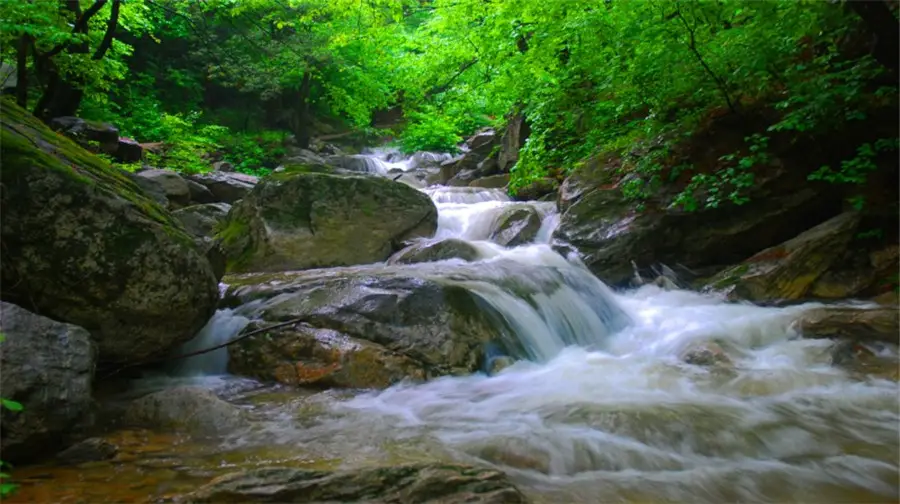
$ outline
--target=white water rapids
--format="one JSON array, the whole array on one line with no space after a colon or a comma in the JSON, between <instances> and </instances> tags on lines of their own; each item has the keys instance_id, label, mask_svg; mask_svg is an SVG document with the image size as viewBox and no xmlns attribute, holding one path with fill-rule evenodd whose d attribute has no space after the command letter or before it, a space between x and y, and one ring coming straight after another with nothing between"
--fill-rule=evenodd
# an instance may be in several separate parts
<instances>
[{"instance_id":1,"label":"white water rapids","mask_svg":"<svg viewBox=\"0 0 900 504\"><path fill-rule=\"evenodd\" d=\"M542 502L897 502L899 445L898 383L872 375L859 376L832 364L832 341L800 339L789 324L810 305L776 308L730 303L714 296L648 286L630 292L614 293L584 269L555 254L548 242L558 220L552 203L529 202L543 217L543 226L533 244L507 249L486 241L498 212L514 203L500 190L438 187L426 189L439 209L439 226L435 239L458 238L474 242L483 258L476 266L490 272L502 259L562 271L576 279L551 294L520 298L488 282L468 282L470 289L502 314L533 360L518 362L493 376L446 377L419 384L401 383L383 391L366 391L347 398L328 392L270 410L264 427L237 442L288 446L309 456L339 457L347 467L364 459L384 462L432 457L492 465L511 474L525 493ZM691 365L682 360L686 351L715 342L732 363L711 366ZM223 316L229 337L243 321ZM298 421L298 408L315 411ZM896 348L882 350L896 356Z\"/></svg>"}]
</instances>

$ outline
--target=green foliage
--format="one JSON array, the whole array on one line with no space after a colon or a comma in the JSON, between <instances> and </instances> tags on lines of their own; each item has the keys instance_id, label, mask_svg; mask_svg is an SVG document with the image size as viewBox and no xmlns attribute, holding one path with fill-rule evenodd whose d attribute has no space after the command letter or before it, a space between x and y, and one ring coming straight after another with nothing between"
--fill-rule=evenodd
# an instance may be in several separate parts
<instances>
[{"instance_id":1,"label":"green foliage","mask_svg":"<svg viewBox=\"0 0 900 504\"><path fill-rule=\"evenodd\" d=\"M462 137L457 133L458 129L456 125L432 108L424 112L409 114L411 122L405 127L400 136L400 147L403 152L410 153L417 151L455 152Z\"/></svg>"},{"instance_id":2,"label":"green foliage","mask_svg":"<svg viewBox=\"0 0 900 504\"><path fill-rule=\"evenodd\" d=\"M878 139L874 144L864 143L857 148L857 155L847 160L842 161L839 169L834 169L829 166L823 166L808 176L809 180L820 180L835 183L863 185L866 181L867 175L877 169L876 158L879 153L890 153L898 150L898 138Z\"/></svg>"},{"instance_id":3,"label":"green foliage","mask_svg":"<svg viewBox=\"0 0 900 504\"><path fill-rule=\"evenodd\" d=\"M0 498L12 495L19 486L8 481L11 475L5 472L0 471ZM14 412L18 412L23 410L23 405L19 402L3 398L0 398L0 407L8 409ZM9 466L9 464L0 460L0 470L4 466ZM6 338L4 334L0 332L0 343Z\"/></svg>"}]
</instances>

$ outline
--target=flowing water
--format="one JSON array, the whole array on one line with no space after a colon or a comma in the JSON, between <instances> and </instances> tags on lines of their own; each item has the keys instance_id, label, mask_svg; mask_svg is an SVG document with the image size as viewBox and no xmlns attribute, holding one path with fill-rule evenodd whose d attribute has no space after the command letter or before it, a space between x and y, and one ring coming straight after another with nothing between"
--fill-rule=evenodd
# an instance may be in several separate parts
<instances>
[{"instance_id":1,"label":"flowing water","mask_svg":"<svg viewBox=\"0 0 900 504\"><path fill-rule=\"evenodd\" d=\"M582 267L554 253L548 243L557 220L552 203L529 202L543 217L543 226L533 244L507 249L486 241L499 210L515 203L499 190L437 187L426 190L440 210L436 239L454 237L475 243L483 259L471 265L452 259L439 268L408 265L469 289L501 317L528 357L495 374L439 378L426 383L402 383L382 391L304 391L275 386L234 388L224 396L254 415L253 426L213 443L149 433L115 434L135 440L115 462L57 474L77 495L50 491L38 473L22 472L25 488L17 501L138 501L143 497L188 491L217 474L264 464L335 469L418 461L458 461L493 466L507 472L535 502L709 502L897 502L900 423L895 346L873 348L879 368L849 369L832 365L833 342L798 338L790 323L813 304L778 308L726 302L713 295L648 286L615 294ZM182 352L229 339L248 323L241 313L222 310ZM173 376L222 375L227 354L221 353L180 363ZM724 357L709 365L688 364L683 356L690 351L715 346ZM127 489L119 483L123 477L133 479Z\"/></svg>"}]
</instances>

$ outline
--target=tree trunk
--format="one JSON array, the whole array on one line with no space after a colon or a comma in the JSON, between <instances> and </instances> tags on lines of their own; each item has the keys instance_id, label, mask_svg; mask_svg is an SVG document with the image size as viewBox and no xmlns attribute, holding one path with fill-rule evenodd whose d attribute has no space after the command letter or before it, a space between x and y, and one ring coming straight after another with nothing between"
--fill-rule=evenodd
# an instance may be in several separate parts
<instances>
[{"instance_id":1,"label":"tree trunk","mask_svg":"<svg viewBox=\"0 0 900 504\"><path fill-rule=\"evenodd\" d=\"M886 2L882 0L868 1L848 1L847 5L863 20L868 30L875 35L876 40L872 55L881 64L895 72L900 71L900 24Z\"/></svg>"},{"instance_id":2,"label":"tree trunk","mask_svg":"<svg viewBox=\"0 0 900 504\"><path fill-rule=\"evenodd\" d=\"M30 43L27 35L22 35L19 39L17 55L17 68L16 101L19 106L25 108L27 107L28 89L28 74L27 70L28 50Z\"/></svg>"},{"instance_id":3,"label":"tree trunk","mask_svg":"<svg viewBox=\"0 0 900 504\"><path fill-rule=\"evenodd\" d=\"M296 94L296 101L291 105L294 112L291 117L291 130L295 137L298 146L305 149L309 148L310 141L309 114L309 97L311 89L311 72L308 70L304 73L300 87Z\"/></svg>"}]
</instances>

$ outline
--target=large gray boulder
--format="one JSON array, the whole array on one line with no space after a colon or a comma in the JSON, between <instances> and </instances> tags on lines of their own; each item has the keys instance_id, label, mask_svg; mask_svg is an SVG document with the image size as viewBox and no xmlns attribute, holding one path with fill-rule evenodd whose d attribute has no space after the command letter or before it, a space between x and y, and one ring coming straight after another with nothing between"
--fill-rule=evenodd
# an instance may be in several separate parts
<instances>
[{"instance_id":1,"label":"large gray boulder","mask_svg":"<svg viewBox=\"0 0 900 504\"><path fill-rule=\"evenodd\" d=\"M3 460L7 462L27 461L52 453L62 447L73 427L87 421L91 408L91 390L97 352L89 333L80 327L55 321L32 313L10 303L0 302L0 330L5 338L0 345L0 365L3 375L0 384L0 397L21 403L24 407L20 412L3 408L0 412L0 425Z\"/></svg>"},{"instance_id":2,"label":"large gray boulder","mask_svg":"<svg viewBox=\"0 0 900 504\"><path fill-rule=\"evenodd\" d=\"M158 185L160 191L164 194L168 201L170 206L175 208L188 205L191 199L191 191L186 181L182 176L175 172L170 170L156 169L149 169L140 171L136 174L137 176L151 181Z\"/></svg>"},{"instance_id":3,"label":"large gray boulder","mask_svg":"<svg viewBox=\"0 0 900 504\"><path fill-rule=\"evenodd\" d=\"M231 205L224 203L209 203L189 206L175 211L173 215L181 221L185 229L191 234L196 237L213 237L215 228L220 222L224 221L228 213L231 209Z\"/></svg>"},{"instance_id":4,"label":"large gray boulder","mask_svg":"<svg viewBox=\"0 0 900 504\"><path fill-rule=\"evenodd\" d=\"M229 271L236 272L289 270L365 264L386 260L407 239L432 236L437 226L437 211L432 201L423 193L404 184L373 176L344 176L300 171L272 174L261 181L255 189L233 207L219 234L229 260Z\"/></svg>"},{"instance_id":5,"label":"large gray boulder","mask_svg":"<svg viewBox=\"0 0 900 504\"><path fill-rule=\"evenodd\" d=\"M214 198L216 202L221 202L232 204L247 195L255 186L258 182L258 178L253 176L240 173L235 173L216 171L203 174L191 175L189 179L207 188Z\"/></svg>"},{"instance_id":6,"label":"large gray boulder","mask_svg":"<svg viewBox=\"0 0 900 504\"><path fill-rule=\"evenodd\" d=\"M450 464L433 463L372 468L353 471L331 472L282 467L261 468L224 475L179 500L184 503L231 503L244 502L267 503L323 503L354 502L405 504L525 504L529 501L508 479L503 473L492 469Z\"/></svg>"},{"instance_id":7,"label":"large gray boulder","mask_svg":"<svg viewBox=\"0 0 900 504\"><path fill-rule=\"evenodd\" d=\"M193 337L214 312L218 298L218 286L211 265L176 219L145 195L121 170L111 168L107 163L53 132L13 103L2 104L2 171L3 197L0 203L0 237L3 247L1 298L52 318L86 328L99 346L100 360L109 363L135 362L164 352Z\"/></svg>"}]
</instances>

